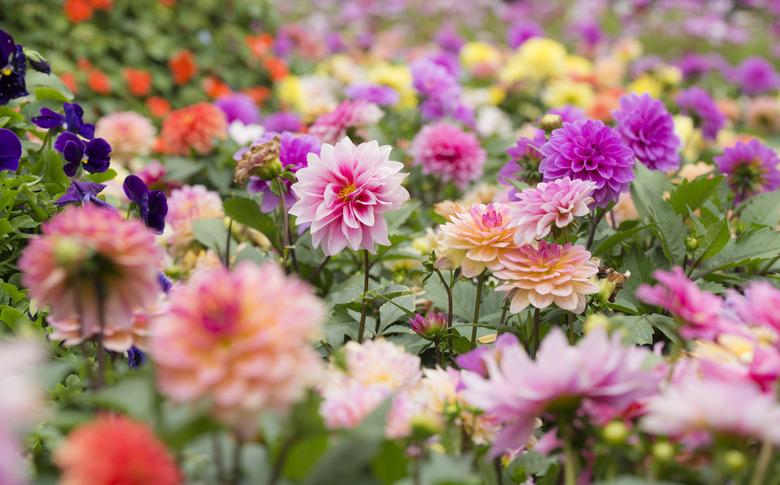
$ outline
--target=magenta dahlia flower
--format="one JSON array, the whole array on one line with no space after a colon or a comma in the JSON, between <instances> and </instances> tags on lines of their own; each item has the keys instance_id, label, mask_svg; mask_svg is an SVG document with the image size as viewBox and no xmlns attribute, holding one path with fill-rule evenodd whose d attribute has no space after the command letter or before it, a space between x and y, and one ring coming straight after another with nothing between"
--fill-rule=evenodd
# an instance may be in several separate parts
<instances>
[{"instance_id":1,"label":"magenta dahlia flower","mask_svg":"<svg viewBox=\"0 0 780 485\"><path fill-rule=\"evenodd\" d=\"M681 112L686 115L690 116L696 121L696 125L702 130L702 134L705 139L715 140L719 132L725 124L725 117L709 94L704 89L697 87L691 87L679 93L676 100Z\"/></svg>"},{"instance_id":2,"label":"magenta dahlia flower","mask_svg":"<svg viewBox=\"0 0 780 485\"><path fill-rule=\"evenodd\" d=\"M720 170L727 178L728 183L735 195L735 202L739 202L759 193L773 191L780 188L780 160L775 151L757 140L753 139L746 143L740 141L732 147L725 149L722 155L713 158Z\"/></svg>"},{"instance_id":3,"label":"magenta dahlia flower","mask_svg":"<svg viewBox=\"0 0 780 485\"><path fill-rule=\"evenodd\" d=\"M562 331L556 328L543 340L535 361L530 358L519 344L503 346L499 352L485 352L481 354L486 363L488 377L466 370L462 371L463 396L467 403L481 410L502 424L502 429L496 437L492 449L494 455L518 448L524 444L535 427L537 417L570 419L578 409L600 422L618 415L632 405L652 396L658 389L659 377L655 370L644 365L650 353L646 348L622 346L618 333L610 338L602 328L591 332L574 347L569 345Z\"/></svg>"},{"instance_id":4,"label":"magenta dahlia flower","mask_svg":"<svg viewBox=\"0 0 780 485\"><path fill-rule=\"evenodd\" d=\"M741 86L742 90L749 95L756 95L765 93L776 89L780 84L780 77L772 64L762 57L754 56L743 60L739 66L733 71L732 80Z\"/></svg>"},{"instance_id":5,"label":"magenta dahlia flower","mask_svg":"<svg viewBox=\"0 0 780 485\"><path fill-rule=\"evenodd\" d=\"M464 131L454 124L442 121L424 126L414 139L410 151L413 157L413 163L422 167L423 173L432 175L444 182L453 182L462 189L469 183L478 179L482 176L486 153L481 147L477 138L474 134Z\"/></svg>"},{"instance_id":6,"label":"magenta dahlia flower","mask_svg":"<svg viewBox=\"0 0 780 485\"><path fill-rule=\"evenodd\" d=\"M553 227L562 228L567 226L577 217L582 217L590 212L589 206L594 200L592 194L596 187L594 182L565 177L545 183L540 183L534 188L526 189L518 193L511 205L516 227L515 241L518 245L529 244L548 235Z\"/></svg>"},{"instance_id":7,"label":"magenta dahlia flower","mask_svg":"<svg viewBox=\"0 0 780 485\"><path fill-rule=\"evenodd\" d=\"M633 151L637 159L651 169L662 171L668 171L679 167L680 159L678 151L680 147L680 139L675 135L673 118L662 102L647 95L628 94L620 99L620 109L612 112L613 117L617 123L617 129L624 141Z\"/></svg>"},{"instance_id":8,"label":"magenta dahlia flower","mask_svg":"<svg viewBox=\"0 0 780 485\"><path fill-rule=\"evenodd\" d=\"M322 246L325 255L334 255L348 247L354 250L365 249L374 253L376 244L389 245L387 226L384 215L388 211L400 208L410 195L401 184L407 175L401 172L403 164L389 159L391 146L379 146L375 140L356 146L346 137L335 145L323 144L319 155L311 152L308 157L308 166L296 171L298 180L291 188L298 200L289 212L296 216L298 225L309 224L314 248Z\"/></svg>"},{"instance_id":9,"label":"magenta dahlia flower","mask_svg":"<svg viewBox=\"0 0 780 485\"><path fill-rule=\"evenodd\" d=\"M554 130L550 138L541 149L544 158L539 166L546 182L567 176L573 179L589 180L595 183L596 189L593 195L596 207L604 207L618 200L620 193L628 191L630 182L634 179L633 167L636 161L632 150L625 145L617 131L596 120L588 120L564 124L562 128Z\"/></svg>"},{"instance_id":10,"label":"magenta dahlia flower","mask_svg":"<svg viewBox=\"0 0 780 485\"><path fill-rule=\"evenodd\" d=\"M740 320L745 324L751 326L760 326L772 330L780 335L780 299L780 291L767 281L756 281L749 284L744 291L744 296L732 291L728 294L727 303L736 313Z\"/></svg>"},{"instance_id":11,"label":"magenta dahlia flower","mask_svg":"<svg viewBox=\"0 0 780 485\"><path fill-rule=\"evenodd\" d=\"M531 180L533 176L538 176L538 169L542 156L540 149L546 142L545 132L538 129L534 131L533 137L519 137L515 145L507 149L506 152L510 159L498 172L498 181L502 184L512 187L512 194L516 194L517 191L512 181L523 180L527 182Z\"/></svg>"}]
</instances>

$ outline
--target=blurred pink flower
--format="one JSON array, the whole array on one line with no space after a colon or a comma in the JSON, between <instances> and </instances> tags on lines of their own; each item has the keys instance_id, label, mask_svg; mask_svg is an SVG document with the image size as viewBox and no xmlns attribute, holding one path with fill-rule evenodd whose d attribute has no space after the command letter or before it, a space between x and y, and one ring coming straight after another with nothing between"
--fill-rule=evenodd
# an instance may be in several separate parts
<instances>
[{"instance_id":1,"label":"blurred pink flower","mask_svg":"<svg viewBox=\"0 0 780 485\"><path fill-rule=\"evenodd\" d=\"M641 420L641 427L649 433L676 438L693 447L710 441L712 435L737 436L767 441L780 446L780 406L771 394L764 394L754 385L748 381L701 380L692 375L673 383L661 394L649 401L646 409L648 414Z\"/></svg>"},{"instance_id":2,"label":"blurred pink flower","mask_svg":"<svg viewBox=\"0 0 780 485\"><path fill-rule=\"evenodd\" d=\"M50 308L49 321L53 328L52 339L64 339L66 345L74 345L100 332L101 326L105 326L104 335L108 337L115 332L124 332L132 323L134 312L154 303L161 290L158 281L158 274L161 264L161 252L155 244L154 234L140 221L135 219L125 219L119 212L91 205L70 206L43 226L43 235L31 241L24 251L19 263L23 276L23 283L29 290L31 296ZM98 284L104 294L102 323L99 314ZM111 346L111 339L106 339L106 345L113 350L126 350L123 345ZM85 269L94 266L94 275L85 275Z\"/></svg>"},{"instance_id":3,"label":"blurred pink flower","mask_svg":"<svg viewBox=\"0 0 780 485\"><path fill-rule=\"evenodd\" d=\"M96 125L95 136L106 140L112 146L111 159L126 164L136 157L149 155L154 145L156 133L154 126L149 119L133 111L114 112L99 119Z\"/></svg>"},{"instance_id":4,"label":"blurred pink flower","mask_svg":"<svg viewBox=\"0 0 780 485\"><path fill-rule=\"evenodd\" d=\"M310 345L310 340L316 337L324 317L324 306L305 283L286 276L278 264L267 262L260 267L246 261L231 271L221 268L198 271L186 284L171 289L169 313L154 321L150 345L152 358L156 364L158 383L161 392L176 402L189 402L207 397L216 416L231 425L241 425L251 432L248 422L255 419L259 413L268 410L285 412L319 376L320 358Z\"/></svg>"},{"instance_id":5,"label":"blurred pink flower","mask_svg":"<svg viewBox=\"0 0 780 485\"><path fill-rule=\"evenodd\" d=\"M609 337L602 328L591 332L575 346L570 346L561 330L556 328L543 340L535 361L530 358L519 344L503 347L500 353L487 352L483 354L488 371L488 378L470 371L462 370L463 397L468 403L500 421L503 427L495 439L492 450L494 455L523 446L534 428L537 417L569 419L579 409L589 414L592 408L598 411L593 417L602 422L610 413L616 416L632 405L654 394L658 387L660 376L644 365L651 351L638 347L627 347L621 344L619 334Z\"/></svg>"},{"instance_id":6,"label":"blurred pink flower","mask_svg":"<svg viewBox=\"0 0 780 485\"><path fill-rule=\"evenodd\" d=\"M517 314L529 305L542 309L554 303L560 308L576 313L583 313L587 303L587 295L597 293L598 287L593 278L599 270L597 264L591 260L591 254L582 246L569 244L561 245L541 240L536 247L527 245L502 253L499 262L500 268L493 273L502 283L496 291L508 292L507 297L511 299L510 311Z\"/></svg>"},{"instance_id":7,"label":"blurred pink flower","mask_svg":"<svg viewBox=\"0 0 780 485\"><path fill-rule=\"evenodd\" d=\"M307 167L301 168L296 174L298 180L291 188L298 200L289 212L296 216L298 225L310 224L312 243L315 248L321 246L326 255L334 255L348 247L354 250L365 249L373 253L376 244L390 245L384 214L388 211L400 208L409 197L408 191L401 185L407 174L401 172L404 164L389 160L391 146L379 146L375 140L356 146L346 137L335 145L323 144L319 156L313 153L309 154Z\"/></svg>"},{"instance_id":8,"label":"blurred pink flower","mask_svg":"<svg viewBox=\"0 0 780 485\"><path fill-rule=\"evenodd\" d=\"M669 271L657 270L652 274L661 284L654 286L644 284L639 287L636 292L637 297L646 303L664 308L684 323L679 331L685 339L697 338L714 339L723 329L723 323L720 317L722 305L722 300L714 294L702 290L693 282L688 279L681 268L676 267Z\"/></svg>"},{"instance_id":9,"label":"blurred pink flower","mask_svg":"<svg viewBox=\"0 0 780 485\"><path fill-rule=\"evenodd\" d=\"M458 212L450 217L450 221L442 226L441 246L443 250L443 255L449 258L454 265L461 267L463 275L468 278L475 277L482 273L485 268L496 269L500 256L505 252L515 247L515 228L512 222L510 205L499 203L486 204L475 204L468 211Z\"/></svg>"},{"instance_id":10,"label":"blurred pink flower","mask_svg":"<svg viewBox=\"0 0 780 485\"><path fill-rule=\"evenodd\" d=\"M424 126L414 139L410 151L413 158L413 164L422 166L423 173L431 175L443 182L454 182L458 187L463 188L469 183L477 180L482 176L486 153L481 147L478 139L474 134L464 131L454 124L442 121Z\"/></svg>"},{"instance_id":11,"label":"blurred pink flower","mask_svg":"<svg viewBox=\"0 0 780 485\"><path fill-rule=\"evenodd\" d=\"M345 100L333 111L317 118L308 130L309 134L314 136L324 143L335 144L344 137L348 135L348 130L352 129L362 134L365 127L377 124L384 114L382 110L375 104L362 100Z\"/></svg>"},{"instance_id":12,"label":"blurred pink flower","mask_svg":"<svg viewBox=\"0 0 780 485\"><path fill-rule=\"evenodd\" d=\"M780 299L780 291L768 282L764 281L754 281L747 286L744 291L744 296L733 291L729 293L727 302L735 311L744 324L751 326L761 326L780 334Z\"/></svg>"},{"instance_id":13,"label":"blurred pink flower","mask_svg":"<svg viewBox=\"0 0 780 485\"><path fill-rule=\"evenodd\" d=\"M590 211L589 206L594 200L592 194L596 187L594 182L566 177L552 181L540 183L534 188L525 189L517 194L515 200L511 204L518 228L515 239L518 245L528 244L545 237L550 233L553 224L558 228L566 227L577 217L587 215Z\"/></svg>"},{"instance_id":14,"label":"blurred pink flower","mask_svg":"<svg viewBox=\"0 0 780 485\"><path fill-rule=\"evenodd\" d=\"M224 218L222 201L218 193L211 191L201 185L186 186L173 190L167 201L168 205L168 212L165 219L171 230L169 242L175 247L181 248L191 243L193 239L192 226L194 221L201 219Z\"/></svg>"}]
</instances>

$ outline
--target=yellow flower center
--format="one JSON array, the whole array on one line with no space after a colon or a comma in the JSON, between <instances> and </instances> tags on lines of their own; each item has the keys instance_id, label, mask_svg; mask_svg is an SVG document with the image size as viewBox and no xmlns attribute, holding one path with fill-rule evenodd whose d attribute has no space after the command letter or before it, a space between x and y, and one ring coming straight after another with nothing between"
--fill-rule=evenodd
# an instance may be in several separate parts
<instances>
[{"instance_id":1,"label":"yellow flower center","mask_svg":"<svg viewBox=\"0 0 780 485\"><path fill-rule=\"evenodd\" d=\"M339 191L337 195L341 200L345 202L349 200L349 196L357 189L356 185L354 183L350 183L350 184L344 187Z\"/></svg>"},{"instance_id":2,"label":"yellow flower center","mask_svg":"<svg viewBox=\"0 0 780 485\"><path fill-rule=\"evenodd\" d=\"M11 68L10 67L6 67L0 72L5 76L10 76L12 73L13 72Z\"/></svg>"}]
</instances>

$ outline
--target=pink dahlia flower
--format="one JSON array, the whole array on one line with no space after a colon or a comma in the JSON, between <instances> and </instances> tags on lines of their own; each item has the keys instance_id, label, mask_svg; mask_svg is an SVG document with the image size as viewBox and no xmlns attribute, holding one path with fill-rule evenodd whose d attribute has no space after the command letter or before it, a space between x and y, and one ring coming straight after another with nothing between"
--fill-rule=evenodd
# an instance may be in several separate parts
<instances>
[{"instance_id":1,"label":"pink dahlia flower","mask_svg":"<svg viewBox=\"0 0 780 485\"><path fill-rule=\"evenodd\" d=\"M205 187L200 185L186 186L173 190L167 201L168 205L168 212L166 216L166 221L171 230L170 243L176 247L184 247L193 240L192 226L194 221L201 219L224 218L222 201L218 193L210 191Z\"/></svg>"},{"instance_id":2,"label":"pink dahlia flower","mask_svg":"<svg viewBox=\"0 0 780 485\"><path fill-rule=\"evenodd\" d=\"M749 381L735 381L701 380L695 377L686 377L680 381L672 384L661 394L649 401L646 408L647 414L641 421L641 427L649 433L673 437L681 440L691 446L709 442L713 435L746 437L770 442L780 446L780 406L772 395L763 393Z\"/></svg>"},{"instance_id":3,"label":"pink dahlia flower","mask_svg":"<svg viewBox=\"0 0 780 485\"><path fill-rule=\"evenodd\" d=\"M407 174L401 172L404 164L389 160L391 146L381 146L375 141L355 145L346 137L335 145L323 144L319 155L311 152L308 157L308 166L296 171L298 181L291 187L298 200L289 212L296 216L298 225L310 225L313 247L321 247L326 255L335 255L347 247L354 250L365 249L373 253L376 244L390 245L384 214L388 211L400 208L409 197L408 191L401 185Z\"/></svg>"},{"instance_id":4,"label":"pink dahlia flower","mask_svg":"<svg viewBox=\"0 0 780 485\"><path fill-rule=\"evenodd\" d=\"M525 245L503 253L499 262L501 268L493 273L502 283L496 290L508 292L507 298L511 299L510 309L511 313L518 313L530 305L542 309L554 303L560 308L576 313L583 312L587 304L587 295L598 293L598 287L593 278L599 270L597 264L591 260L591 254L582 246L569 244L561 245L547 242L542 239L537 246Z\"/></svg>"},{"instance_id":5,"label":"pink dahlia flower","mask_svg":"<svg viewBox=\"0 0 780 485\"><path fill-rule=\"evenodd\" d=\"M468 278L480 275L486 268L495 269L498 264L500 255L515 247L515 228L512 223L511 208L506 204L497 203L493 204L474 204L469 211L457 213L450 217L450 221L442 226L442 235L441 244L443 248L443 255L449 258L453 265L461 267L463 275Z\"/></svg>"},{"instance_id":6,"label":"pink dahlia flower","mask_svg":"<svg viewBox=\"0 0 780 485\"><path fill-rule=\"evenodd\" d=\"M592 194L596 187L594 182L565 177L545 183L540 183L534 188L526 189L516 195L516 202L511 203L517 226L515 240L518 245L529 244L548 235L553 225L559 228L567 227L576 217L586 216L590 212L589 205L594 202Z\"/></svg>"},{"instance_id":7,"label":"pink dahlia flower","mask_svg":"<svg viewBox=\"0 0 780 485\"><path fill-rule=\"evenodd\" d=\"M136 157L149 155L154 145L156 133L154 126L149 119L135 112L129 111L112 113L103 117L96 123L95 136L106 140L112 146L111 159L126 164Z\"/></svg>"},{"instance_id":8,"label":"pink dahlia flower","mask_svg":"<svg viewBox=\"0 0 780 485\"><path fill-rule=\"evenodd\" d=\"M124 331L132 325L134 312L154 303L161 290L157 279L162 255L155 243L155 236L140 220L124 218L119 212L90 204L83 206L70 206L43 226L43 235L33 240L24 251L19 263L23 276L23 284L30 290L30 295L41 303L50 306L49 322L53 328L52 338L64 340L66 345L73 345L99 333L102 325L106 336ZM103 291L102 308L103 312L102 323L100 316L100 300L96 291L97 284ZM96 266L94 275L84 276L84 270L92 265ZM120 345L112 350L127 350Z\"/></svg>"},{"instance_id":9,"label":"pink dahlia flower","mask_svg":"<svg viewBox=\"0 0 780 485\"><path fill-rule=\"evenodd\" d=\"M740 320L750 326L760 326L770 329L780 335L780 302L780 291L769 283L765 281L756 281L749 284L746 288L743 296L735 292L730 292L727 302L736 312Z\"/></svg>"},{"instance_id":10,"label":"pink dahlia flower","mask_svg":"<svg viewBox=\"0 0 780 485\"><path fill-rule=\"evenodd\" d=\"M150 344L152 357L156 365L159 390L175 402L189 402L204 398L209 399L215 416L232 425L245 424L267 409L285 413L303 394L304 390L318 379L320 358L310 345L310 340L316 337L324 317L324 306L306 284L286 275L277 264L269 262L259 266L246 262L229 271L222 267L199 271L185 284L171 289L169 312L154 322Z\"/></svg>"},{"instance_id":11,"label":"pink dahlia flower","mask_svg":"<svg viewBox=\"0 0 780 485\"><path fill-rule=\"evenodd\" d=\"M679 333L685 338L704 338L712 341L724 329L720 316L723 301L715 295L699 289L697 285L686 277L681 268L676 267L669 271L656 270L653 275L661 284L654 286L642 285L635 291L638 298L646 303L666 309L684 323Z\"/></svg>"},{"instance_id":12,"label":"pink dahlia flower","mask_svg":"<svg viewBox=\"0 0 780 485\"><path fill-rule=\"evenodd\" d=\"M463 396L466 402L499 421L503 426L493 445L493 454L516 449L524 445L534 428L537 417L555 417L560 413L569 417L579 409L602 422L608 415L617 416L630 406L647 398L655 393L659 384L658 375L644 365L650 351L639 347L626 347L620 343L620 337L617 333L610 338L602 328L591 332L574 347L569 345L562 331L556 328L543 341L535 361L530 358L519 344L501 347L501 353L487 352L483 354L488 372L487 378L471 371L462 370Z\"/></svg>"},{"instance_id":13,"label":"pink dahlia flower","mask_svg":"<svg viewBox=\"0 0 780 485\"><path fill-rule=\"evenodd\" d=\"M362 100L345 100L333 111L317 118L309 129L309 134L318 138L321 142L334 144L346 136L349 129L361 132L364 128L377 124L384 114L382 110L375 104Z\"/></svg>"},{"instance_id":14,"label":"pink dahlia flower","mask_svg":"<svg viewBox=\"0 0 780 485\"><path fill-rule=\"evenodd\" d=\"M462 130L454 124L442 121L424 126L414 139L410 150L414 165L422 166L423 173L432 175L443 182L453 182L461 188L478 179L482 176L486 154L475 135Z\"/></svg>"}]
</instances>

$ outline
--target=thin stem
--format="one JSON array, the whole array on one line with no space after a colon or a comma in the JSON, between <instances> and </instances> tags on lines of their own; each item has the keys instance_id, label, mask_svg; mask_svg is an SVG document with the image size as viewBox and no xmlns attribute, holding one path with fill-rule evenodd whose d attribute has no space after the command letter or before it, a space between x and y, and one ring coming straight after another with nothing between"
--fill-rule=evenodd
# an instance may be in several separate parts
<instances>
[{"instance_id":1,"label":"thin stem","mask_svg":"<svg viewBox=\"0 0 780 485\"><path fill-rule=\"evenodd\" d=\"M472 345L476 345L478 322L479 324L480 309L482 297L482 290L484 285L485 277L485 270L478 278L477 292L476 294L474 315L473 318L473 323L474 325L472 329L471 341Z\"/></svg>"},{"instance_id":2,"label":"thin stem","mask_svg":"<svg viewBox=\"0 0 780 485\"><path fill-rule=\"evenodd\" d=\"M326 256L320 264L315 270L312 274L311 279L313 283L316 280L331 258L331 256Z\"/></svg>"},{"instance_id":3,"label":"thin stem","mask_svg":"<svg viewBox=\"0 0 780 485\"><path fill-rule=\"evenodd\" d=\"M362 343L364 338L366 316L367 310L367 296L369 289L369 277L370 267L369 254L367 250L363 250L364 260L364 287L361 306L361 313L358 332L358 343Z\"/></svg>"},{"instance_id":4,"label":"thin stem","mask_svg":"<svg viewBox=\"0 0 780 485\"><path fill-rule=\"evenodd\" d=\"M274 463L267 485L276 485L279 481L284 464L295 441L295 436L291 436L285 440L281 447L278 455Z\"/></svg>"},{"instance_id":5,"label":"thin stem","mask_svg":"<svg viewBox=\"0 0 780 485\"><path fill-rule=\"evenodd\" d=\"M104 382L105 362L105 348L103 344L103 339L105 324L105 311L104 307L105 297L105 292L100 277L95 277L95 289L97 301L97 313L99 328L99 332L96 339L97 345L97 371L93 387L94 391L102 388Z\"/></svg>"},{"instance_id":6,"label":"thin stem","mask_svg":"<svg viewBox=\"0 0 780 485\"><path fill-rule=\"evenodd\" d=\"M575 341L576 337L574 329L574 321L573 314L567 312L566 318L569 342L572 345Z\"/></svg>"},{"instance_id":7,"label":"thin stem","mask_svg":"<svg viewBox=\"0 0 780 485\"><path fill-rule=\"evenodd\" d=\"M233 220L234 219L230 218L227 230L226 243L225 251L224 256L224 265L228 270L230 267L230 250L232 234Z\"/></svg>"},{"instance_id":8,"label":"thin stem","mask_svg":"<svg viewBox=\"0 0 780 485\"><path fill-rule=\"evenodd\" d=\"M772 444L768 441L764 441L762 444L755 470L750 482L750 485L760 485L764 483L771 459L772 458L773 450Z\"/></svg>"},{"instance_id":9,"label":"thin stem","mask_svg":"<svg viewBox=\"0 0 780 485\"><path fill-rule=\"evenodd\" d=\"M447 323L447 336L449 351L451 356L454 356L454 352L452 336L450 330L452 326L453 318L453 308L452 285L448 285L439 269L434 269L434 271L438 276L446 292L448 300Z\"/></svg>"},{"instance_id":10,"label":"thin stem","mask_svg":"<svg viewBox=\"0 0 780 485\"><path fill-rule=\"evenodd\" d=\"M565 485L576 485L577 467L576 456L573 449L571 441L571 431L568 426L562 427L564 454L564 481Z\"/></svg>"},{"instance_id":11,"label":"thin stem","mask_svg":"<svg viewBox=\"0 0 780 485\"><path fill-rule=\"evenodd\" d=\"M540 345L540 311L538 308L534 308L533 320L532 329L532 356L535 357L538 349Z\"/></svg>"},{"instance_id":12,"label":"thin stem","mask_svg":"<svg viewBox=\"0 0 780 485\"><path fill-rule=\"evenodd\" d=\"M436 362L438 367L443 367L443 363L441 353L439 347L439 339L438 337L433 340L433 341L435 352Z\"/></svg>"},{"instance_id":13,"label":"thin stem","mask_svg":"<svg viewBox=\"0 0 780 485\"><path fill-rule=\"evenodd\" d=\"M216 433L212 433L211 437L212 447L212 452L214 460L216 471L216 475L217 483L224 483L225 479L225 472L222 448L218 435Z\"/></svg>"},{"instance_id":14,"label":"thin stem","mask_svg":"<svg viewBox=\"0 0 780 485\"><path fill-rule=\"evenodd\" d=\"M240 483L242 472L241 467L242 463L241 463L243 448L243 441L238 437L236 437L236 443L234 448L231 477L230 484L236 485Z\"/></svg>"},{"instance_id":15,"label":"thin stem","mask_svg":"<svg viewBox=\"0 0 780 485\"><path fill-rule=\"evenodd\" d=\"M505 326L507 313L509 309L510 304L510 300L506 299L503 306L498 329L497 334L499 335L504 332L504 328Z\"/></svg>"},{"instance_id":16,"label":"thin stem","mask_svg":"<svg viewBox=\"0 0 780 485\"><path fill-rule=\"evenodd\" d=\"M283 224L281 237L282 247L282 255L283 259L282 264L286 272L289 272L287 266L288 254L291 250L290 245L289 218L284 197L285 190L278 178L273 180L278 192L279 204L279 209Z\"/></svg>"},{"instance_id":17,"label":"thin stem","mask_svg":"<svg viewBox=\"0 0 780 485\"><path fill-rule=\"evenodd\" d=\"M606 211L602 209L597 211L593 217L592 217L587 239L586 248L590 249L594 239L597 227L601 221L604 216Z\"/></svg>"}]
</instances>

